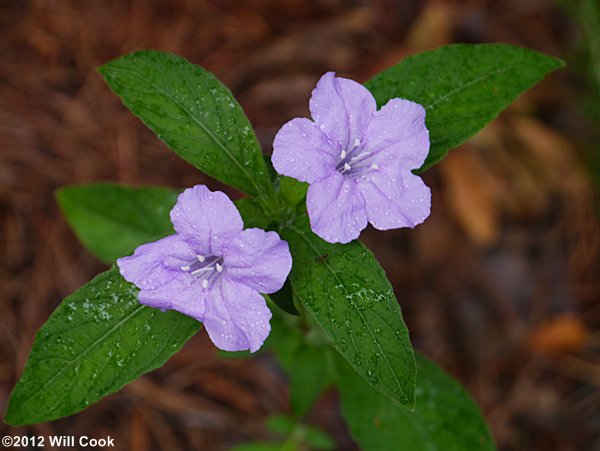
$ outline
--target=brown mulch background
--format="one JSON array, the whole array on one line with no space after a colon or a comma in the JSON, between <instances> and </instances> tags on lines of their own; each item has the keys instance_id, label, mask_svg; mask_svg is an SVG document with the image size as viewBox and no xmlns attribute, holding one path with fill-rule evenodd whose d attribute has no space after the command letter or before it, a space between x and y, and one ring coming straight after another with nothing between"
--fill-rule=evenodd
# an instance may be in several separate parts
<instances>
[{"instance_id":1,"label":"brown mulch background","mask_svg":"<svg viewBox=\"0 0 600 451\"><path fill-rule=\"evenodd\" d=\"M267 152L277 129L293 116L307 115L307 100L318 77L328 69L362 81L407 55L451 42L510 42L566 58L570 68L553 75L517 101L501 117L424 176L434 192L432 217L416 230L366 233L365 240L387 271L406 316L414 344L459 378L482 406L501 450L600 450L600 231L593 183L584 163L589 153L598 150L598 125L582 113L581 98L600 95L590 90L582 73L585 62L578 23L553 1L471 0L467 1L349 0L152 1L4 0L0 9L0 314L0 404L3 412L9 393L23 367L35 333L61 299L104 268L80 246L59 213L52 191L65 184L103 180L182 187L204 182L220 187L171 153L122 106L93 69L118 55L142 47L176 52L214 72L239 98ZM202 333L164 366L74 417L26 428L0 427L2 434L114 436L118 449L221 450L243 441L267 437L261 421L270 414L289 411L286 379L268 355L245 361L221 360ZM313 410L308 421L330 431L341 450L356 449L340 419L334 393L328 393Z\"/></svg>"}]
</instances>

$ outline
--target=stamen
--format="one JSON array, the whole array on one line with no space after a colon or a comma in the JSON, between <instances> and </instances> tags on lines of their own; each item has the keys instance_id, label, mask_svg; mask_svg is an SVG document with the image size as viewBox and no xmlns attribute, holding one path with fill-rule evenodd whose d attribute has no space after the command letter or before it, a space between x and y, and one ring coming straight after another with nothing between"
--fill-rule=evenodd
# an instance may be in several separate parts
<instances>
[{"instance_id":1,"label":"stamen","mask_svg":"<svg viewBox=\"0 0 600 451\"><path fill-rule=\"evenodd\" d=\"M343 160L347 155L346 151L344 150L342 150L340 154L340 158Z\"/></svg>"},{"instance_id":2,"label":"stamen","mask_svg":"<svg viewBox=\"0 0 600 451\"><path fill-rule=\"evenodd\" d=\"M210 267L205 267L194 270L190 273L193 275L195 275L204 272L212 270L212 268Z\"/></svg>"},{"instance_id":3,"label":"stamen","mask_svg":"<svg viewBox=\"0 0 600 451\"><path fill-rule=\"evenodd\" d=\"M343 171L347 171L351 169L351 167L348 163L344 163L343 169L345 170Z\"/></svg>"},{"instance_id":4,"label":"stamen","mask_svg":"<svg viewBox=\"0 0 600 451\"><path fill-rule=\"evenodd\" d=\"M353 145L355 146L353 147L357 147L360 146L361 142L357 137L354 141Z\"/></svg>"},{"instance_id":5,"label":"stamen","mask_svg":"<svg viewBox=\"0 0 600 451\"><path fill-rule=\"evenodd\" d=\"M378 165L374 163L371 165L371 169L379 169Z\"/></svg>"},{"instance_id":6,"label":"stamen","mask_svg":"<svg viewBox=\"0 0 600 451\"><path fill-rule=\"evenodd\" d=\"M350 162L355 162L361 160L370 156L371 154L367 152L364 152L350 159Z\"/></svg>"},{"instance_id":7,"label":"stamen","mask_svg":"<svg viewBox=\"0 0 600 451\"><path fill-rule=\"evenodd\" d=\"M217 272L219 272L219 273L223 271L223 267L218 263L217 262L216 267Z\"/></svg>"},{"instance_id":8,"label":"stamen","mask_svg":"<svg viewBox=\"0 0 600 451\"><path fill-rule=\"evenodd\" d=\"M181 266L180 269L183 271L188 271L190 270L190 266L188 265L183 265L185 266Z\"/></svg>"},{"instance_id":9,"label":"stamen","mask_svg":"<svg viewBox=\"0 0 600 451\"><path fill-rule=\"evenodd\" d=\"M196 257L199 262L203 262L205 261L205 257L203 256L198 254L197 256L196 254Z\"/></svg>"},{"instance_id":10,"label":"stamen","mask_svg":"<svg viewBox=\"0 0 600 451\"><path fill-rule=\"evenodd\" d=\"M201 284L202 288L206 289L208 286L208 281L207 279L203 279L201 282Z\"/></svg>"}]
</instances>

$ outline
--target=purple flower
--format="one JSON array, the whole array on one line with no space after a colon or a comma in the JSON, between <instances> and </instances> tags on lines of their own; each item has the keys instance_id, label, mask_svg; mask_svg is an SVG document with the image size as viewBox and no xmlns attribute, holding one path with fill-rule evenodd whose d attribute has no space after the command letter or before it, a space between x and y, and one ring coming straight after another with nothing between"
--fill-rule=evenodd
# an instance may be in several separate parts
<instances>
[{"instance_id":1,"label":"purple flower","mask_svg":"<svg viewBox=\"0 0 600 451\"><path fill-rule=\"evenodd\" d=\"M279 173L310 183L307 195L307 209L313 231L326 241L346 243L357 238L369 221L376 229L385 230L402 227L413 227L425 220L430 213L431 197L429 188L411 170L421 167L429 151L429 135L425 125L425 110L420 104L397 98L391 100L377 112L375 99L366 88L352 80L335 77L334 72L328 72L320 79L312 93L309 106L314 121L304 118L295 118L284 125L275 136L272 163Z\"/></svg>"},{"instance_id":2,"label":"purple flower","mask_svg":"<svg viewBox=\"0 0 600 451\"><path fill-rule=\"evenodd\" d=\"M222 192L212 192L203 184L184 190L170 214L176 233L156 241L139 246L131 256L118 259L117 263L124 278L141 289L137 298L143 304L165 310L176 310L202 322L214 344L223 350L234 351L249 349L253 353L261 347L269 333L271 313L260 293L272 293L280 289L291 269L292 262L287 243L281 240L277 233L254 228L243 230L243 221L233 202Z\"/></svg>"}]
</instances>

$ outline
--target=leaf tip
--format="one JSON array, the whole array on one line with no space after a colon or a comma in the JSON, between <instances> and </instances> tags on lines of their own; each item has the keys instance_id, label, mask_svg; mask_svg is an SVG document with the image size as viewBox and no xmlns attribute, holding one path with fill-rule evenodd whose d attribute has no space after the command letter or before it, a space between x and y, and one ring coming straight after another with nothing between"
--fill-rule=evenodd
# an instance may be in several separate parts
<instances>
[{"instance_id":1,"label":"leaf tip","mask_svg":"<svg viewBox=\"0 0 600 451\"><path fill-rule=\"evenodd\" d=\"M31 423L26 420L20 414L19 410L14 407L14 403L11 402L11 399L9 399L8 406L3 419L4 423L10 426L22 426Z\"/></svg>"},{"instance_id":2,"label":"leaf tip","mask_svg":"<svg viewBox=\"0 0 600 451\"><path fill-rule=\"evenodd\" d=\"M566 61L560 58L556 57L552 57L555 63L555 70L563 68L567 66L567 65Z\"/></svg>"},{"instance_id":3,"label":"leaf tip","mask_svg":"<svg viewBox=\"0 0 600 451\"><path fill-rule=\"evenodd\" d=\"M63 208L65 203L67 201L69 189L69 186L62 186L54 190L53 195L55 200L59 206L59 207Z\"/></svg>"}]
</instances>

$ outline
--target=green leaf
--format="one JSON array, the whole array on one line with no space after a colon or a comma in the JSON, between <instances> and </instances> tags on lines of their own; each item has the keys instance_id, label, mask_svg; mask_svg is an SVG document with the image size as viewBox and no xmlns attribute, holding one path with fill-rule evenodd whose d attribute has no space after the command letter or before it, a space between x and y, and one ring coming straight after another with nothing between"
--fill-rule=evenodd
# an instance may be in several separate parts
<instances>
[{"instance_id":1,"label":"green leaf","mask_svg":"<svg viewBox=\"0 0 600 451\"><path fill-rule=\"evenodd\" d=\"M301 182L293 178L285 176L281 176L279 180L279 188L281 195L289 205L294 206L304 200L306 196L309 184L304 182Z\"/></svg>"},{"instance_id":2,"label":"green leaf","mask_svg":"<svg viewBox=\"0 0 600 451\"><path fill-rule=\"evenodd\" d=\"M245 229L246 228L259 228L266 229L272 220L266 215L260 203L253 198L243 198L235 201L235 204L239 211L243 219Z\"/></svg>"},{"instance_id":3,"label":"green leaf","mask_svg":"<svg viewBox=\"0 0 600 451\"><path fill-rule=\"evenodd\" d=\"M117 269L114 268L101 274L65 299L38 332L22 376L11 395L5 420L10 425L22 425L49 421L81 411L89 405L114 392L141 375L163 365L201 327L197 321L173 311L165 312L141 305L136 298L137 289L122 278Z\"/></svg>"},{"instance_id":4,"label":"green leaf","mask_svg":"<svg viewBox=\"0 0 600 451\"><path fill-rule=\"evenodd\" d=\"M322 332L318 329L311 329L306 333L306 324L301 324L301 320L296 316L292 316L279 310L273 310L273 317L271 321L272 330L268 341L273 347L278 361L286 373L290 381L290 404L295 415L300 418L306 414L321 394L334 381L334 364L332 356L333 352L329 346L322 343ZM316 331L319 337L313 336Z\"/></svg>"},{"instance_id":5,"label":"green leaf","mask_svg":"<svg viewBox=\"0 0 600 451\"><path fill-rule=\"evenodd\" d=\"M307 325L307 318L299 318L297 313L291 314L271 306L273 314L271 321L271 332L266 344L273 348L278 361L290 380L290 402L294 414L298 417L304 416L325 389L334 381L335 367L332 355L334 351L324 342L329 342L317 325ZM285 285L289 285L288 280Z\"/></svg>"},{"instance_id":6,"label":"green leaf","mask_svg":"<svg viewBox=\"0 0 600 451\"><path fill-rule=\"evenodd\" d=\"M284 435L290 435L294 430L297 426L297 422L293 419L284 415L279 414L270 416L265 422L265 425L267 429L277 434Z\"/></svg>"},{"instance_id":7,"label":"green leaf","mask_svg":"<svg viewBox=\"0 0 600 451\"><path fill-rule=\"evenodd\" d=\"M258 142L249 122L240 106L231 93L213 74L181 57L168 53L150 50L141 50L115 59L101 67L99 71L113 91L120 96L124 104L150 128L178 155L208 175L252 195L266 194L271 190L271 184Z\"/></svg>"},{"instance_id":8,"label":"green leaf","mask_svg":"<svg viewBox=\"0 0 600 451\"><path fill-rule=\"evenodd\" d=\"M289 372L290 384L290 402L294 413L300 418L307 413L321 394L332 382L332 373L330 361L330 348L326 346L312 346L305 343L296 349L292 357L291 368Z\"/></svg>"},{"instance_id":9,"label":"green leaf","mask_svg":"<svg viewBox=\"0 0 600 451\"><path fill-rule=\"evenodd\" d=\"M307 426L304 432L304 440L308 446L309 445L310 449L325 450L332 450L336 449L335 444L331 437L325 432L313 427Z\"/></svg>"},{"instance_id":10,"label":"green leaf","mask_svg":"<svg viewBox=\"0 0 600 451\"><path fill-rule=\"evenodd\" d=\"M407 330L402 317L401 311L390 284L373 254L357 241L344 245L327 243L311 232L307 217L302 217L293 225L282 229L282 237L288 241L293 258L293 265L290 277L295 299L301 303L331 340L334 346L371 385L392 398L409 405L413 403L415 380L415 361Z\"/></svg>"},{"instance_id":11,"label":"green leaf","mask_svg":"<svg viewBox=\"0 0 600 451\"><path fill-rule=\"evenodd\" d=\"M130 254L139 245L174 232L168 215L176 200L177 194L174 190L157 187L144 187L138 188L106 183L77 186L68 186L59 189L56 194L57 200L66 219L80 240L90 252L106 263L111 263L117 258Z\"/></svg>"},{"instance_id":12,"label":"green leaf","mask_svg":"<svg viewBox=\"0 0 600 451\"><path fill-rule=\"evenodd\" d=\"M299 313L296 308L293 301L293 294L291 284L287 278L282 288L278 291L269 295L271 299L276 305L278 307L286 313L292 315L299 316Z\"/></svg>"},{"instance_id":13,"label":"green leaf","mask_svg":"<svg viewBox=\"0 0 600 451\"><path fill-rule=\"evenodd\" d=\"M374 390L359 377L343 360L338 358L339 391L343 416L347 421L353 436L364 451L393 451L400 450L423 451L491 451L495 449L489 430L477 406L461 386L436 365L417 352L417 387L415 391L415 409L411 411Z\"/></svg>"},{"instance_id":14,"label":"green leaf","mask_svg":"<svg viewBox=\"0 0 600 451\"><path fill-rule=\"evenodd\" d=\"M302 344L303 340L301 320L298 316L292 315L278 308L277 308L272 301L269 305L273 315L271 321L271 331L265 344L273 348L278 362L288 376L293 370L293 357L296 351Z\"/></svg>"},{"instance_id":15,"label":"green leaf","mask_svg":"<svg viewBox=\"0 0 600 451\"><path fill-rule=\"evenodd\" d=\"M292 445L290 449L296 449L293 445L297 445L297 449L327 450L331 450L335 448L335 444L326 432L310 425L300 423L295 419L282 415L273 415L266 420L265 425L267 429L276 434L288 438L283 444Z\"/></svg>"},{"instance_id":16,"label":"green leaf","mask_svg":"<svg viewBox=\"0 0 600 451\"><path fill-rule=\"evenodd\" d=\"M423 105L426 110L426 123L430 133L431 148L426 161L420 170L424 170L443 159L449 150L457 146L473 135L493 119L523 92L533 86L547 74L563 66L563 61L531 50L503 44L453 44L406 58L398 64L383 71L366 83L366 87L371 91L380 106L397 97L409 99Z\"/></svg>"}]
</instances>

